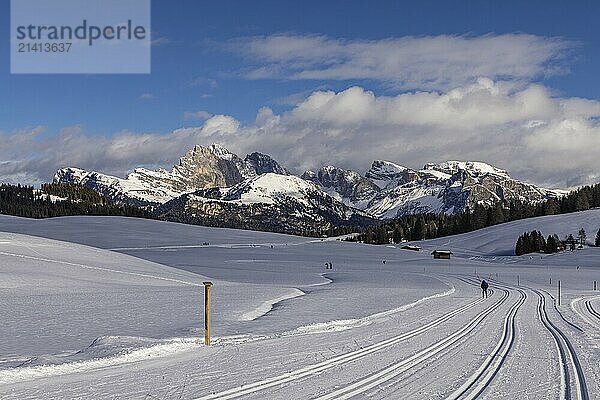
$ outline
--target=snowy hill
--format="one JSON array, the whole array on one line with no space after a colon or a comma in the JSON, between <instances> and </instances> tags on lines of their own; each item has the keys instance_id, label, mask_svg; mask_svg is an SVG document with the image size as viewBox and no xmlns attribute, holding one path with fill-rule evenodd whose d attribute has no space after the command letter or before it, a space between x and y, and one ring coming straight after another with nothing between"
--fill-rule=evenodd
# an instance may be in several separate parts
<instances>
[{"instance_id":1,"label":"snowy hill","mask_svg":"<svg viewBox=\"0 0 600 400\"><path fill-rule=\"evenodd\" d=\"M515 245L518 237L525 232L529 232L533 230L539 230L546 236L556 234L562 239L569 234L577 235L578 231L582 228L587 232L587 239L588 245L592 245L596 234L600 228L600 209L594 209L586 211L559 215L546 216L526 219L497 225L467 233L458 235L418 242L428 248L449 248L456 253L468 256L514 256Z\"/></svg>"}]
</instances>

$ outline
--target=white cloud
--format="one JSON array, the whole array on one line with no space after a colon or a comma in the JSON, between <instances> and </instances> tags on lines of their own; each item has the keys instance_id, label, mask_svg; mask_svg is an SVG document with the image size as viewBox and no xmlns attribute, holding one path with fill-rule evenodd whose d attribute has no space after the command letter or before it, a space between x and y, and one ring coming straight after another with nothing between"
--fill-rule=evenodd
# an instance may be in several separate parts
<instances>
[{"instance_id":1,"label":"white cloud","mask_svg":"<svg viewBox=\"0 0 600 400\"><path fill-rule=\"evenodd\" d=\"M184 120L188 121L197 120L206 120L212 117L212 114L204 110L199 110L201 111L197 111L193 112L189 111L184 112L184 117L183 115Z\"/></svg>"},{"instance_id":2,"label":"white cloud","mask_svg":"<svg viewBox=\"0 0 600 400\"><path fill-rule=\"evenodd\" d=\"M364 172L374 159L386 159L417 168L428 162L455 159L487 161L512 171L515 176L537 183L563 187L592 182L597 178L600 165L597 154L600 143L600 125L596 120L600 115L600 101L555 97L547 88L534 84L519 86L479 79L477 83L443 93L433 92L419 92L402 94L395 96L378 96L359 87L353 87L341 92L323 91L315 92L288 112L276 116L268 107L261 109L253 125L226 132L222 130L216 134L206 136L204 143L219 142L242 154L256 150L268 153L280 160L297 172L331 163Z\"/></svg>"},{"instance_id":3,"label":"white cloud","mask_svg":"<svg viewBox=\"0 0 600 400\"><path fill-rule=\"evenodd\" d=\"M206 87L210 89L216 89L218 86L218 82L217 80L212 78L198 77L189 82L189 85L193 87Z\"/></svg>"},{"instance_id":4,"label":"white cloud","mask_svg":"<svg viewBox=\"0 0 600 400\"><path fill-rule=\"evenodd\" d=\"M141 100L149 100L156 99L156 96L154 94L150 93L142 93L144 94L140 95L138 99Z\"/></svg>"},{"instance_id":5,"label":"white cloud","mask_svg":"<svg viewBox=\"0 0 600 400\"><path fill-rule=\"evenodd\" d=\"M163 36L157 36L159 37L154 37L151 41L152 46L161 46L171 44L173 43L173 41L167 37Z\"/></svg>"},{"instance_id":6,"label":"white cloud","mask_svg":"<svg viewBox=\"0 0 600 400\"><path fill-rule=\"evenodd\" d=\"M561 38L544 37L527 34L510 34L498 35L491 34L482 36L466 36L448 35L417 37L410 36L377 40L346 40L320 36L276 35L240 39L233 42L232 50L245 56L248 64L243 75L250 79L283 78L297 80L357 80L364 79L377 81L402 89L448 89L470 83L478 77L484 76L496 80L530 80L534 78L563 73L567 70L566 57L577 44Z\"/></svg>"},{"instance_id":7,"label":"white cloud","mask_svg":"<svg viewBox=\"0 0 600 400\"><path fill-rule=\"evenodd\" d=\"M121 175L138 166L155 166L170 167L187 150L196 144L220 143L242 156L253 151L260 151L271 155L298 173L330 163L364 172L374 159L388 159L417 169L425 163L456 159L486 161L511 171L516 177L540 184L565 187L597 180L600 169L600 160L597 156L600 145L600 101L558 97L544 86L533 84L516 85L482 78L473 84L462 86L446 92L421 92L405 93L394 96L378 96L360 87L352 87L340 92L316 91L290 110L279 115L265 107L260 109L254 122L245 126L231 116L217 115L206 120L200 127L180 129L166 135L123 132L107 137L90 136L77 127L65 129L55 135L40 135L42 128L0 135L0 180L28 176L30 182L50 179L57 167L76 166Z\"/></svg>"}]
</instances>

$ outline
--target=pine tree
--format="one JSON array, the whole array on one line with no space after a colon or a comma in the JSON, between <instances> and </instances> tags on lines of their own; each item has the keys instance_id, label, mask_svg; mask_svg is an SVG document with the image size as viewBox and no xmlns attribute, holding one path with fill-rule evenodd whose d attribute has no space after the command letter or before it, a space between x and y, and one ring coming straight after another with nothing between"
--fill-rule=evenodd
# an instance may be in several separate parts
<instances>
[{"instance_id":1,"label":"pine tree","mask_svg":"<svg viewBox=\"0 0 600 400\"><path fill-rule=\"evenodd\" d=\"M560 208L558 202L554 199L551 198L544 203L543 210L543 214L546 215L552 215L557 214L560 212Z\"/></svg>"},{"instance_id":2,"label":"pine tree","mask_svg":"<svg viewBox=\"0 0 600 400\"><path fill-rule=\"evenodd\" d=\"M587 238L587 235L584 229L585 228L581 228L578 234L578 236L579 242L581 246L584 246Z\"/></svg>"},{"instance_id":3,"label":"pine tree","mask_svg":"<svg viewBox=\"0 0 600 400\"><path fill-rule=\"evenodd\" d=\"M498 203L491 209L489 221L488 222L490 226L502 223L505 221L504 211L503 210L503 206L499 203Z\"/></svg>"},{"instance_id":4,"label":"pine tree","mask_svg":"<svg viewBox=\"0 0 600 400\"><path fill-rule=\"evenodd\" d=\"M376 244L385 244L389 243L389 241L387 237L387 231L386 227L382 225L379 228L377 231L376 242Z\"/></svg>"},{"instance_id":5,"label":"pine tree","mask_svg":"<svg viewBox=\"0 0 600 400\"><path fill-rule=\"evenodd\" d=\"M596 236L595 241L595 246L600 247L600 229L599 229Z\"/></svg>"},{"instance_id":6,"label":"pine tree","mask_svg":"<svg viewBox=\"0 0 600 400\"><path fill-rule=\"evenodd\" d=\"M545 249L545 253L550 254L559 252L558 251L558 242L555 235L549 235L547 240L546 243Z\"/></svg>"},{"instance_id":7,"label":"pine tree","mask_svg":"<svg viewBox=\"0 0 600 400\"><path fill-rule=\"evenodd\" d=\"M394 243L401 243L403 239L403 230L401 226L399 225L395 227L393 233L393 237Z\"/></svg>"},{"instance_id":8,"label":"pine tree","mask_svg":"<svg viewBox=\"0 0 600 400\"><path fill-rule=\"evenodd\" d=\"M575 250L575 240L572 234L569 234L566 240L570 247L570 250Z\"/></svg>"},{"instance_id":9,"label":"pine tree","mask_svg":"<svg viewBox=\"0 0 600 400\"><path fill-rule=\"evenodd\" d=\"M515 250L515 254L518 256L525 254L524 249L523 236L520 236L517 241Z\"/></svg>"},{"instance_id":10,"label":"pine tree","mask_svg":"<svg viewBox=\"0 0 600 400\"><path fill-rule=\"evenodd\" d=\"M575 211L584 211L589 209L590 207L589 201L585 192L581 191L577 194L575 201Z\"/></svg>"},{"instance_id":11,"label":"pine tree","mask_svg":"<svg viewBox=\"0 0 600 400\"><path fill-rule=\"evenodd\" d=\"M475 230L483 228L487 226L488 218L488 213L485 207L482 205L477 204L474 208L472 215L471 224L471 230Z\"/></svg>"},{"instance_id":12,"label":"pine tree","mask_svg":"<svg viewBox=\"0 0 600 400\"><path fill-rule=\"evenodd\" d=\"M419 217L415 222L414 228L413 231L413 240L421 240L425 238L426 232L426 227L425 222L423 217Z\"/></svg>"}]
</instances>

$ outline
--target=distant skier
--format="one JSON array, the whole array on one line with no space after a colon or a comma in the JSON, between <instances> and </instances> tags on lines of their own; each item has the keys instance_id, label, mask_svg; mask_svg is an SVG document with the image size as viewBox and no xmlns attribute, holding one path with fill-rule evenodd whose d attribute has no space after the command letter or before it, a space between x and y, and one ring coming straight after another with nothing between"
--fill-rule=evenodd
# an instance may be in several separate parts
<instances>
[{"instance_id":1,"label":"distant skier","mask_svg":"<svg viewBox=\"0 0 600 400\"><path fill-rule=\"evenodd\" d=\"M483 280L481 283L482 294L483 298L487 298L488 296L488 289L489 285L486 280Z\"/></svg>"}]
</instances>

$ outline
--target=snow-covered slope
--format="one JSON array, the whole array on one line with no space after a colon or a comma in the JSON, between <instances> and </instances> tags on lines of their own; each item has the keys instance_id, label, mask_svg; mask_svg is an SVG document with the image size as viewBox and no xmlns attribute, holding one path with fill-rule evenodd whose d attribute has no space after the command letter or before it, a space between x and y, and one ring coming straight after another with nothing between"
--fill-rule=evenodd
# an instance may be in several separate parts
<instances>
[{"instance_id":1,"label":"snow-covered slope","mask_svg":"<svg viewBox=\"0 0 600 400\"><path fill-rule=\"evenodd\" d=\"M314 232L326 230L334 226L347 225L361 225L373 222L366 214L345 205L322 191L314 184L296 176L267 173L246 180L230 188L221 188L205 189L184 195L161 206L156 211L161 217L178 221L199 222L224 226L245 227L255 229L288 232Z\"/></svg>"},{"instance_id":2,"label":"snow-covered slope","mask_svg":"<svg viewBox=\"0 0 600 400\"><path fill-rule=\"evenodd\" d=\"M492 246L519 232L533 228L564 233L584 226L590 237L600 220L599 209L580 213L519 221L463 235L422 243L424 251L406 251L397 246L377 246L246 231L237 231L117 217L79 217L36 220L0 216L0 230L26 231L31 235L68 238L92 245L118 247L110 251L11 233L0 233L0 397L7 400L140 398L183 399L331 399L335 398L412 399L450 398L468 386L482 392L472 398L565 398L568 391L576 398L599 399L598 335L600 323L591 311L600 309L600 297L591 284L599 275L600 253L596 247L544 257L495 257ZM202 280L213 280L213 345L203 346ZM434 246L452 249L456 256L449 260L432 260L427 249ZM490 279L490 298L482 299L478 285L481 278ZM562 284L562 302L555 301L559 279ZM333 262L333 270L324 270L324 262Z\"/></svg>"},{"instance_id":3,"label":"snow-covered slope","mask_svg":"<svg viewBox=\"0 0 600 400\"><path fill-rule=\"evenodd\" d=\"M452 213L464 211L478 204L488 206L500 202L519 201L535 203L554 197L560 196L562 192L542 188L511 178L506 171L482 162L449 161L438 164L427 164L420 170L415 170L387 161L378 160L373 162L371 169L362 178L357 172L340 170L334 167L324 167L317 173L309 171L303 177L317 183L325 190L345 203L361 209L378 218L392 218L403 215L419 213Z\"/></svg>"},{"instance_id":4,"label":"snow-covered slope","mask_svg":"<svg viewBox=\"0 0 600 400\"><path fill-rule=\"evenodd\" d=\"M458 253L464 252L468 255L489 256L513 256L517 239L525 232L529 232L535 230L540 231L546 236L556 234L562 239L571 233L575 238L582 227L587 233L587 241L589 245L593 244L596 234L600 228L600 209L593 209L588 211L557 215L547 216L525 219L497 225L467 233L448 237L423 241L418 243L431 248L449 248Z\"/></svg>"}]
</instances>

